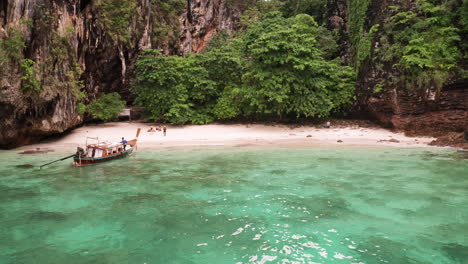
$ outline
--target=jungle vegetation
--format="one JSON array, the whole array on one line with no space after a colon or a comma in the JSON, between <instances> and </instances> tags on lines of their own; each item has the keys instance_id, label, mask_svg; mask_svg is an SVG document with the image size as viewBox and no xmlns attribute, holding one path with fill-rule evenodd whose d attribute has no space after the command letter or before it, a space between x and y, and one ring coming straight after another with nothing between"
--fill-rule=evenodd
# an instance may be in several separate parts
<instances>
[{"instance_id":1,"label":"jungle vegetation","mask_svg":"<svg viewBox=\"0 0 468 264\"><path fill-rule=\"evenodd\" d=\"M458 79L467 78L468 0L427 0L395 1L393 6L374 7L371 0L346 0L346 32L327 29L329 1L321 0L227 0L226 4L235 5L243 11L236 32L219 31L203 53L180 56L164 56L157 50L144 50L134 66L132 89L135 99L134 103L146 107L150 119L179 124L189 123L202 124L218 120L254 119L259 120L294 120L300 118L324 118L345 112L362 96L362 90L370 96L382 94L395 87L415 91L440 91L444 85ZM97 116L99 101L93 107L82 79L82 73L71 45L75 29L71 27L58 31L58 14L50 6L39 4L32 20L25 20L7 27L0 41L0 77L8 80L13 70L17 71L21 82L21 92L27 97L36 97L49 93L69 93L75 97L78 113L89 113L96 118L109 119L114 115ZM97 16L97 25L120 50L131 45L132 31L139 18L134 11L140 2L136 0L96 0L92 7ZM162 42L175 47L180 39L179 18L187 4L185 0L150 0L151 16L157 26L150 29L155 48ZM27 57L27 29L33 27L37 32L36 43L45 43L44 58ZM371 69L379 74L372 82L364 85L362 77ZM121 98L114 98L119 104L112 110L119 111ZM378 11L372 22L369 15Z\"/></svg>"},{"instance_id":2,"label":"jungle vegetation","mask_svg":"<svg viewBox=\"0 0 468 264\"><path fill-rule=\"evenodd\" d=\"M188 123L202 124L218 120L241 118L272 118L326 117L352 102L354 94L354 73L351 67L342 65L338 59L330 59L319 34L323 31L312 16L305 14L300 14L286 18L281 12L269 12L263 16L261 20L249 27L239 37L231 38L224 31L212 40L206 52L199 54L192 54L185 57L172 56L167 58L154 50L147 50L136 63L136 82L132 91L137 95L136 103L146 107L151 118L177 124Z\"/></svg>"},{"instance_id":3,"label":"jungle vegetation","mask_svg":"<svg viewBox=\"0 0 468 264\"><path fill-rule=\"evenodd\" d=\"M364 69L364 63L375 65L376 71L385 72L385 78L370 88L372 93L381 92L387 88L396 86L415 90L420 89L439 90L449 79L462 78L467 75L458 65L466 56L466 44L461 43L463 35L467 33L466 25L467 1L416 0L416 7L408 5L390 6L386 11L384 24L370 24L366 19L371 0L348 0L349 18L349 45L346 60L338 58L337 32L325 29L326 1L318 0L295 0L291 1L274 0L270 1L249 1L248 8L242 17L239 31L230 35L220 31L203 54L194 54L183 57L166 57L154 50L146 50L136 64L136 80L132 90L136 95L136 103L146 107L150 118L177 124L186 123L202 124L217 120L253 118L260 120L275 118L276 120L306 117L323 118L346 110L355 100L356 79Z\"/></svg>"}]
</instances>

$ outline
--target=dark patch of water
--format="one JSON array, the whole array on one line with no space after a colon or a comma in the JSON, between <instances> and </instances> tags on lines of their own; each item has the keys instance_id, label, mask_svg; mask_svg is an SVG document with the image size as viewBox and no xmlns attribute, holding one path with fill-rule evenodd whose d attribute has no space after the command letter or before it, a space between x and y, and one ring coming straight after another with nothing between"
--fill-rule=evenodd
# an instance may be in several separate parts
<instances>
[{"instance_id":1,"label":"dark patch of water","mask_svg":"<svg viewBox=\"0 0 468 264\"><path fill-rule=\"evenodd\" d=\"M63 221L67 219L67 217L65 214L57 212L40 211L36 211L27 215L27 218L34 221L36 220L43 221L41 220L50 221Z\"/></svg>"},{"instance_id":2,"label":"dark patch of water","mask_svg":"<svg viewBox=\"0 0 468 264\"><path fill-rule=\"evenodd\" d=\"M448 243L450 244L445 244L442 248L442 250L446 253L448 258L463 264L468 263L468 246L459 244L457 243Z\"/></svg>"},{"instance_id":3,"label":"dark patch of water","mask_svg":"<svg viewBox=\"0 0 468 264\"><path fill-rule=\"evenodd\" d=\"M161 194L141 193L138 194L129 196L118 200L114 202L112 206L115 207L130 206L142 203L150 202L152 203L156 203L162 201L165 197L165 195Z\"/></svg>"},{"instance_id":4,"label":"dark patch of water","mask_svg":"<svg viewBox=\"0 0 468 264\"><path fill-rule=\"evenodd\" d=\"M38 196L39 194L34 188L18 187L12 187L1 185L0 186L0 202L4 199L21 199L32 198Z\"/></svg>"},{"instance_id":5,"label":"dark patch of water","mask_svg":"<svg viewBox=\"0 0 468 264\"><path fill-rule=\"evenodd\" d=\"M273 170L269 173L276 175L285 175L287 172L287 170L279 169L275 169L277 170Z\"/></svg>"}]
</instances>

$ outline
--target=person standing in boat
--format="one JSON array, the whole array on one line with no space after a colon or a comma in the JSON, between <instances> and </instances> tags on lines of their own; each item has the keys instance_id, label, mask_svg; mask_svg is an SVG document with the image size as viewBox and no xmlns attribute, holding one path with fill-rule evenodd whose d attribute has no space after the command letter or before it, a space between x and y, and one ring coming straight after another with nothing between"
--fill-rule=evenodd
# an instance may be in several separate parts
<instances>
[{"instance_id":1,"label":"person standing in boat","mask_svg":"<svg viewBox=\"0 0 468 264\"><path fill-rule=\"evenodd\" d=\"M119 142L123 144L124 152L126 149L127 141L123 138L125 137L122 137L122 140L123 141Z\"/></svg>"}]
</instances>

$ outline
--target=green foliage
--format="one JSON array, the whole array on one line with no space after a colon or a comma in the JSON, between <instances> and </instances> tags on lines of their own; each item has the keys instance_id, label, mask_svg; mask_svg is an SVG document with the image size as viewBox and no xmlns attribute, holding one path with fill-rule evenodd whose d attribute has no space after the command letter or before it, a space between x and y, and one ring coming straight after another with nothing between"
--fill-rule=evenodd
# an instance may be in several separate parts
<instances>
[{"instance_id":1,"label":"green foliage","mask_svg":"<svg viewBox=\"0 0 468 264\"><path fill-rule=\"evenodd\" d=\"M114 92L114 93L105 94L95 101L88 105L87 110L92 116L94 118L100 119L104 121L110 121L116 119L118 115L122 110L125 106L125 101L121 100L120 94ZM78 105L78 111L82 110L82 106Z\"/></svg>"},{"instance_id":2,"label":"green foliage","mask_svg":"<svg viewBox=\"0 0 468 264\"><path fill-rule=\"evenodd\" d=\"M7 27L7 39L0 39L0 48L2 57L6 60L10 59L14 62L19 62L22 57L22 51L26 46L24 40L23 34L17 29L12 27Z\"/></svg>"},{"instance_id":3,"label":"green foliage","mask_svg":"<svg viewBox=\"0 0 468 264\"><path fill-rule=\"evenodd\" d=\"M238 107L241 103L240 98L236 96L236 89L242 85L242 76L244 69L245 61L246 61L241 52L242 42L239 38L231 41L226 41L223 45L216 49L211 49L207 52L199 55L195 58L199 61L200 65L206 69L208 73L208 78L213 81L214 89L215 92L211 96L209 105L210 105L211 112L214 116L214 119L226 119L233 118L240 114L240 108Z\"/></svg>"},{"instance_id":4,"label":"green foliage","mask_svg":"<svg viewBox=\"0 0 468 264\"><path fill-rule=\"evenodd\" d=\"M459 13L460 11L460 24L464 26L464 30L465 32L468 31L468 0L463 0L462 7L461 6Z\"/></svg>"},{"instance_id":5,"label":"green foliage","mask_svg":"<svg viewBox=\"0 0 468 264\"><path fill-rule=\"evenodd\" d=\"M358 70L363 57L368 57L365 55L359 55L359 51L367 53L367 42L365 39L363 44L361 40L364 36L364 24L370 0L347 0L347 4L349 11L349 15L348 26L349 36L351 44L349 57L355 69Z\"/></svg>"},{"instance_id":6,"label":"green foliage","mask_svg":"<svg viewBox=\"0 0 468 264\"><path fill-rule=\"evenodd\" d=\"M85 114L87 109L85 104L81 102L80 101L77 105L77 112L81 115Z\"/></svg>"},{"instance_id":7,"label":"green foliage","mask_svg":"<svg viewBox=\"0 0 468 264\"><path fill-rule=\"evenodd\" d=\"M408 11L406 12L401 12L391 17L391 21L394 25L398 25L400 24L404 25L408 23L410 23L416 20L417 20L416 13L412 12L413 11Z\"/></svg>"},{"instance_id":8,"label":"green foliage","mask_svg":"<svg viewBox=\"0 0 468 264\"><path fill-rule=\"evenodd\" d=\"M217 120L257 116L325 117L353 100L354 74L351 68L340 66L339 62L326 60L320 47L325 41L320 44L317 39L324 29L319 27L312 17L307 15L299 15L286 19L278 11L264 16L259 24L251 25L243 37L231 40L225 32L221 32L214 38L206 52L185 57L166 57L154 50L147 50L136 63L136 82L132 91L137 95L136 103L145 106L151 118L176 123L191 123L202 124Z\"/></svg>"},{"instance_id":9,"label":"green foliage","mask_svg":"<svg viewBox=\"0 0 468 264\"><path fill-rule=\"evenodd\" d=\"M321 24L324 17L326 13L326 5L327 1L321 0L280 0L284 4L281 9L285 17L291 17L295 16L299 14L307 14L313 16L316 21Z\"/></svg>"},{"instance_id":10,"label":"green foliage","mask_svg":"<svg viewBox=\"0 0 468 264\"><path fill-rule=\"evenodd\" d=\"M134 88L135 93L137 93L137 103L144 105L150 110L151 117L155 119L163 119L173 123L179 124L191 122L198 124L202 124L210 122L214 120L213 112L219 92L219 86L214 80L224 77L223 75L215 76L216 72L209 72L215 68L216 65L207 65L214 61L212 55L194 55L186 58L178 57L165 57L156 51L147 51L145 55L137 62L137 79L138 83ZM223 71L223 68L216 68L218 72Z\"/></svg>"},{"instance_id":11,"label":"green foliage","mask_svg":"<svg viewBox=\"0 0 468 264\"><path fill-rule=\"evenodd\" d=\"M100 25L113 40L120 43L126 43L130 38L130 32L129 27L137 4L136 0L98 0L93 3L99 12L99 17L98 21Z\"/></svg>"},{"instance_id":12,"label":"green foliage","mask_svg":"<svg viewBox=\"0 0 468 264\"><path fill-rule=\"evenodd\" d=\"M7 69L7 64L9 60L9 59L5 52L3 48L1 48L3 45L3 39L0 39L0 76L3 76Z\"/></svg>"},{"instance_id":13,"label":"green foliage","mask_svg":"<svg viewBox=\"0 0 468 264\"><path fill-rule=\"evenodd\" d=\"M182 108L180 103L185 103L187 99L187 94L186 87L181 84L182 70L185 64L183 58L177 57L164 57L157 51L150 50L145 53L136 64L137 70L136 78L139 83L135 86L135 90L138 96L136 100L137 104L145 105L154 119L158 119L164 114L170 112L172 107L179 109ZM176 110L172 110L173 116Z\"/></svg>"},{"instance_id":14,"label":"green foliage","mask_svg":"<svg viewBox=\"0 0 468 264\"><path fill-rule=\"evenodd\" d=\"M242 1L242 6L245 10L240 18L240 26L242 31L259 22L262 18L264 14L275 11L279 11L283 6L285 2L278 0L273 0L265 1L261 0L255 1L249 0L251 1Z\"/></svg>"},{"instance_id":15,"label":"green foliage","mask_svg":"<svg viewBox=\"0 0 468 264\"><path fill-rule=\"evenodd\" d=\"M376 50L375 60L379 59L385 62L393 63L393 68L397 75L390 78L388 85L402 85L407 88L412 89L424 89L433 88L438 91L448 79L452 75L457 74L457 64L461 56L459 45L461 39L458 30L452 21L458 12L455 12L456 5L451 5L452 0L441 4L434 4L427 0L420 0L417 2L420 13L416 13L412 11L406 11L402 8L394 9L397 13L392 16L388 25L384 27L385 33L380 37L381 47Z\"/></svg>"},{"instance_id":16,"label":"green foliage","mask_svg":"<svg viewBox=\"0 0 468 264\"><path fill-rule=\"evenodd\" d=\"M377 94L378 93L382 92L384 89L384 85L386 85L382 82L380 82L376 84L373 89L373 93Z\"/></svg>"},{"instance_id":17,"label":"green foliage","mask_svg":"<svg viewBox=\"0 0 468 264\"><path fill-rule=\"evenodd\" d=\"M316 36L318 48L322 51L325 58L328 59L332 59L338 57L337 50L338 52L338 46L337 41L338 37L336 31L330 31L325 28L326 27L320 26L317 29L317 36Z\"/></svg>"},{"instance_id":18,"label":"green foliage","mask_svg":"<svg viewBox=\"0 0 468 264\"><path fill-rule=\"evenodd\" d=\"M80 78L82 73L77 61L77 55L73 50L71 43L74 37L75 29L72 25L64 28L59 27L59 13L50 5L42 3L35 6L34 10L34 14L32 22L36 35L34 38L36 45L42 47L41 51L38 55L41 59L36 61L37 75L37 79L43 90L56 93L71 93L78 101L83 100L86 95L82 90L84 85Z\"/></svg>"},{"instance_id":19,"label":"green foliage","mask_svg":"<svg viewBox=\"0 0 468 264\"><path fill-rule=\"evenodd\" d=\"M373 35L377 32L380 25L378 24L374 24L370 29L367 35L359 39L359 41L357 49L357 55L355 65L357 69L361 65L364 60L371 56L371 46Z\"/></svg>"},{"instance_id":20,"label":"green foliage","mask_svg":"<svg viewBox=\"0 0 468 264\"><path fill-rule=\"evenodd\" d=\"M41 4L36 4L35 9L35 13L34 26L37 31L43 36L45 35L49 35L55 27L58 21L58 15L53 8L49 5L45 3L39 3Z\"/></svg>"},{"instance_id":21,"label":"green foliage","mask_svg":"<svg viewBox=\"0 0 468 264\"><path fill-rule=\"evenodd\" d=\"M177 46L180 36L180 24L179 19L182 14L184 9L186 6L186 0L151 0L151 11L154 25L157 25L152 30L152 36L155 41L159 44L166 42L169 42L171 46Z\"/></svg>"},{"instance_id":22,"label":"green foliage","mask_svg":"<svg viewBox=\"0 0 468 264\"><path fill-rule=\"evenodd\" d=\"M107 34L114 41L121 44L125 44L129 42L133 34L141 33L137 27L132 33L131 27L132 23L146 23L135 11L139 4L139 0L98 0L94 2L94 6L99 15L99 25ZM179 18L182 13L186 3L184 0L149 0L149 7L141 7L150 9L153 22L157 26L151 29L151 33L156 42L161 42L168 41L173 44L178 41L180 32Z\"/></svg>"},{"instance_id":23,"label":"green foliage","mask_svg":"<svg viewBox=\"0 0 468 264\"><path fill-rule=\"evenodd\" d=\"M22 84L22 90L25 91L29 91L36 92L41 91L42 88L39 81L37 77L38 72L34 61L29 59L23 59L21 62L22 78L21 76Z\"/></svg>"},{"instance_id":24,"label":"green foliage","mask_svg":"<svg viewBox=\"0 0 468 264\"><path fill-rule=\"evenodd\" d=\"M223 29L215 35L211 40L209 43L208 47L204 50L207 51L214 50L222 48L222 47L228 43L230 37L227 31L228 30Z\"/></svg>"},{"instance_id":25,"label":"green foliage","mask_svg":"<svg viewBox=\"0 0 468 264\"><path fill-rule=\"evenodd\" d=\"M25 44L23 35L20 30L15 27L7 26L6 29L7 35L5 39L0 38L0 78L8 78L9 75L11 75L10 68L11 66L16 65L21 62L21 58L23 57L23 50L26 46Z\"/></svg>"},{"instance_id":26,"label":"green foliage","mask_svg":"<svg viewBox=\"0 0 468 264\"><path fill-rule=\"evenodd\" d=\"M228 0L227 3L230 6L237 6L244 11L240 19L241 28L245 29L261 20L264 15L270 12L279 11L286 17L293 17L299 14L307 14L314 17L315 20L320 24L322 23L326 13L326 5L327 1L323 0L267 0L269 1L261 0L246 0L240 1L232 0Z\"/></svg>"},{"instance_id":27,"label":"green foliage","mask_svg":"<svg viewBox=\"0 0 468 264\"><path fill-rule=\"evenodd\" d=\"M71 48L69 39L71 35L72 35L74 31L74 27L68 27L65 33L66 34L61 35L57 30L53 30L51 36L51 44L50 55L52 60L58 62L63 62L67 61L69 58L71 53ZM61 71L63 67L62 63L58 65Z\"/></svg>"},{"instance_id":28,"label":"green foliage","mask_svg":"<svg viewBox=\"0 0 468 264\"><path fill-rule=\"evenodd\" d=\"M324 60L322 52L318 47L316 38L319 26L310 15L299 15L286 19L278 13L270 13L257 25L247 32L245 39L245 54L253 58L247 66L248 70L244 77L244 95L249 101L250 111L259 114L273 114L279 116L292 114L297 117L303 116L308 117L325 117L345 103L349 103L353 93L352 71L348 68L341 68L337 62Z\"/></svg>"},{"instance_id":29,"label":"green foliage","mask_svg":"<svg viewBox=\"0 0 468 264\"><path fill-rule=\"evenodd\" d=\"M241 81L242 60L238 41L228 41L226 32L222 32L212 41L206 53L192 55L185 58L179 57L164 57L158 51L148 50L136 63L136 75L137 83L132 89L138 95L135 103L143 105L148 109L152 118L158 120L166 120L172 123L187 123L204 124L219 118L233 117L230 97L230 91L225 91L226 87L239 86Z\"/></svg>"},{"instance_id":30,"label":"green foliage","mask_svg":"<svg viewBox=\"0 0 468 264\"><path fill-rule=\"evenodd\" d=\"M74 63L70 68L65 74L66 78L65 82L66 88L70 90L77 100L83 100L86 96L86 92L81 90L85 88L84 82L80 79L80 77L82 73L82 71L78 64Z\"/></svg>"},{"instance_id":31,"label":"green foliage","mask_svg":"<svg viewBox=\"0 0 468 264\"><path fill-rule=\"evenodd\" d=\"M81 90L84 88L84 84L81 78L82 71L76 60L76 56L71 47L70 40L75 29L72 27L68 27L62 34L55 29L51 30L50 35L50 46L49 53L45 60L40 64L41 72L45 73L42 79L43 86L44 86L53 91L61 91L65 92L69 91L78 100L82 100L85 96Z\"/></svg>"}]
</instances>

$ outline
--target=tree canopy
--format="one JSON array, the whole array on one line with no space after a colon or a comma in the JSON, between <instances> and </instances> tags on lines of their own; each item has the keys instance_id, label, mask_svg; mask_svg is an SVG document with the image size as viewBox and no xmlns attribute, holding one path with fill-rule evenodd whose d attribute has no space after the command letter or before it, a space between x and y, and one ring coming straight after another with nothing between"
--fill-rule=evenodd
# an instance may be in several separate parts
<instances>
[{"instance_id":1,"label":"tree canopy","mask_svg":"<svg viewBox=\"0 0 468 264\"><path fill-rule=\"evenodd\" d=\"M100 119L104 121L110 121L116 119L118 115L122 110L125 106L125 102L121 98L119 94L114 92L115 93L111 93L103 95L99 98L87 106L87 110L93 118ZM83 110L79 106L78 111L82 112Z\"/></svg>"},{"instance_id":2,"label":"tree canopy","mask_svg":"<svg viewBox=\"0 0 468 264\"><path fill-rule=\"evenodd\" d=\"M352 101L354 84L352 68L341 66L337 60L327 60L317 42L319 27L312 16L303 14L284 19L280 12L271 12L263 17L261 22L250 27L241 37L229 40L225 35L214 39L212 44L205 53L192 55L185 57L164 57L157 51L149 50L140 58L136 65L136 83L133 90L137 96L136 102L148 109L151 118L176 123L207 123L215 120L261 116L279 117L288 116L293 118L302 117L326 117Z\"/></svg>"}]
</instances>

